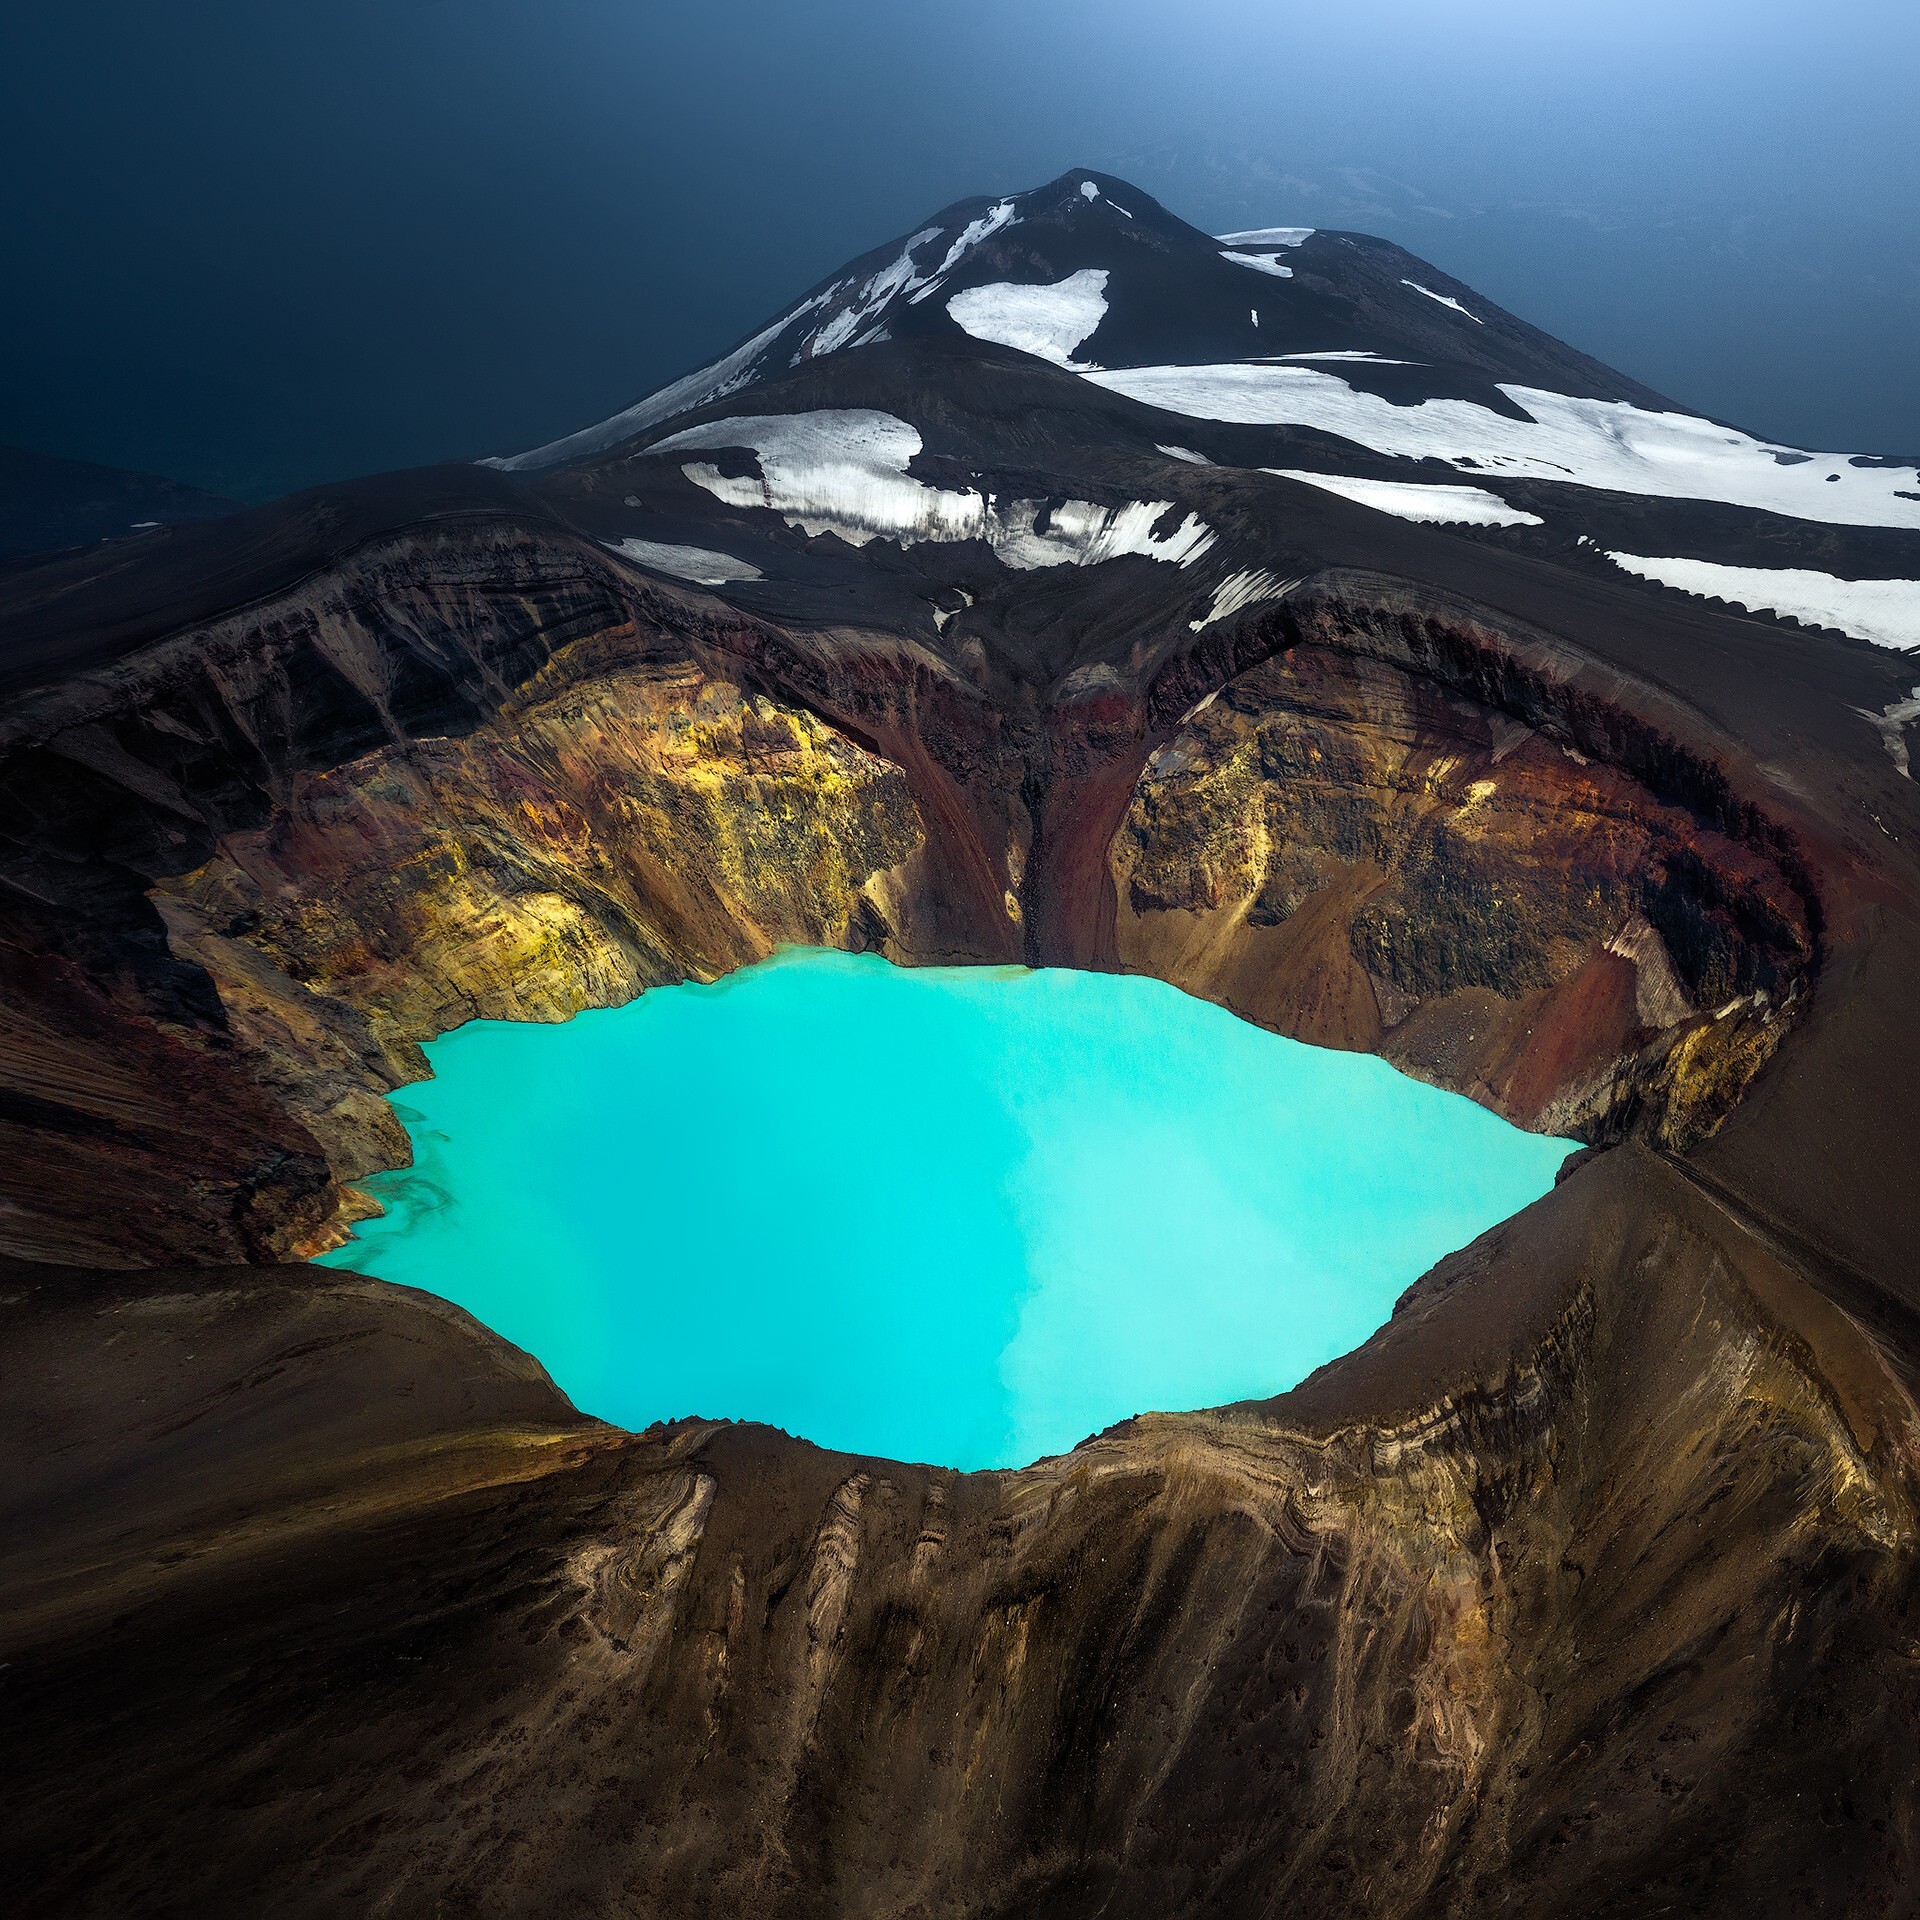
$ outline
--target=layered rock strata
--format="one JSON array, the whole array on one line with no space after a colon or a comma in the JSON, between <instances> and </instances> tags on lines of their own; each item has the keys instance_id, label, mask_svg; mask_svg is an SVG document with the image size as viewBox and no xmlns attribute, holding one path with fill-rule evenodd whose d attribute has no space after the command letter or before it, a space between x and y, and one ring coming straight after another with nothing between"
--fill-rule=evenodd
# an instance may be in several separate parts
<instances>
[{"instance_id":1,"label":"layered rock strata","mask_svg":"<svg viewBox=\"0 0 1920 1920\"><path fill-rule=\"evenodd\" d=\"M1318 1044L1382 1052L1406 1071L1470 1093L1524 1127L1607 1140L1639 1116L1662 1143L1685 1146L1713 1127L1778 1042L1815 958L1807 901L1773 857L1551 732L1367 654L1311 642L1292 646L1205 697L1149 759L1112 848L1119 959Z\"/></svg>"},{"instance_id":2,"label":"layered rock strata","mask_svg":"<svg viewBox=\"0 0 1920 1920\"><path fill-rule=\"evenodd\" d=\"M1712 789L1711 769L1608 704L1562 699L1518 636L1348 582L1133 678L1114 670L988 692L966 664L872 632L787 630L633 578L575 539L500 533L384 541L263 611L234 616L15 707L0 794L13 823L13 1121L36 1139L15 1156L7 1243L16 1253L108 1261L257 1257L335 1242L361 1205L352 1183L408 1152L383 1095L423 1071L418 1044L472 1016L557 1019L673 979L709 978L789 942L880 948L899 960L1012 958L1150 970L1301 1039L1376 1050L1527 1125L1607 1140L1636 1126L1673 1145L1710 1131L1784 1031L1818 958L1814 908L1785 834ZM69 1204L97 1182L111 1213Z\"/></svg>"}]
</instances>

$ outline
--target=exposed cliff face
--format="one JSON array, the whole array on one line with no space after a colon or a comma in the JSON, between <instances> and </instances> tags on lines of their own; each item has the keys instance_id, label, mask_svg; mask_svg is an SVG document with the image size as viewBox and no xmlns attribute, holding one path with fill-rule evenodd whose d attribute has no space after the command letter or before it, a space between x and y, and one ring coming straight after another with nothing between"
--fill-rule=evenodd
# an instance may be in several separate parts
<instances>
[{"instance_id":1,"label":"exposed cliff face","mask_svg":"<svg viewBox=\"0 0 1920 1920\"><path fill-rule=\"evenodd\" d=\"M554 1019L686 976L709 978L791 941L911 950L928 884L918 807L902 773L799 706L768 695L750 660L713 648L706 623L668 596L629 598L622 577L578 543L523 535L487 545L424 536L384 545L265 611L235 618L30 705L15 719L0 795L13 827L10 1062L17 1079L5 1244L18 1253L107 1262L256 1257L328 1244L358 1203L339 1184L406 1159L407 1141L381 1096L422 1071L416 1043L476 1015Z\"/></svg>"},{"instance_id":2,"label":"exposed cliff face","mask_svg":"<svg viewBox=\"0 0 1920 1920\"><path fill-rule=\"evenodd\" d=\"M342 1179L406 1161L406 1139L376 1092L424 1072L416 1044L474 1017L561 1020L584 1007L621 1004L652 984L715 976L788 942L859 947L889 940L912 906L906 869L923 842L916 809L901 774L807 714L684 665L624 665L619 636L600 635L564 650L491 721L461 738L402 743L325 772L303 773L266 826L225 837L213 861L156 889L174 951L208 967L232 1027L263 1075L274 1076Z\"/></svg>"},{"instance_id":3,"label":"exposed cliff face","mask_svg":"<svg viewBox=\"0 0 1920 1920\"><path fill-rule=\"evenodd\" d=\"M1393 663L1311 644L1291 647L1210 695L1149 761L1112 848L1119 958L1314 1043L1379 1051L1410 1072L1471 1093L1525 1127L1601 1140L1650 1106L1655 1137L1685 1146L1720 1119L1786 1028L1780 1012L1801 990L1814 953L1805 903L1774 861L1569 743Z\"/></svg>"},{"instance_id":4,"label":"exposed cliff face","mask_svg":"<svg viewBox=\"0 0 1920 1920\"><path fill-rule=\"evenodd\" d=\"M160 948L127 996L173 992L157 1031L189 1081L250 1117L258 1161L213 1200L229 1229L209 1238L205 1207L149 1206L119 1255L312 1249L336 1242L362 1204L351 1183L409 1153L383 1095L423 1070L417 1044L472 1016L556 1019L683 977L710 978L787 942L882 948L898 959L1030 956L1150 970L1302 1039L1370 1049L1542 1129L1613 1139L1638 1117L1659 1139L1682 1145L1715 1125L1782 1033L1814 960L1807 902L1770 854L1573 744L1550 715L1520 716L1383 652L1365 606L1320 611L1315 638L1243 667L1230 656L1182 722L1154 726L1171 688L1130 696L1117 674L1065 689L1051 726L1000 733L965 675L924 652L710 625L694 603L633 599L561 548L513 552L514 577L459 577L431 550L366 568L399 613L366 625L360 580L315 590L309 628L285 612L244 640L244 677L203 639L194 675L138 685L138 724L121 703L58 728L27 758L86 794L95 846L133 845L82 869L119 907L123 949ZM263 764L255 783L214 788L196 763L237 728ZM466 682L435 700L399 698L420 653L460 662ZM315 653L350 677L365 713L329 709L302 688ZM567 603L528 627L529 578L553 594L566 567ZM16 1249L64 1246L17 1222ZM1029 925L1021 895L1037 890L1050 909ZM126 886L135 861L152 875L143 898Z\"/></svg>"}]
</instances>

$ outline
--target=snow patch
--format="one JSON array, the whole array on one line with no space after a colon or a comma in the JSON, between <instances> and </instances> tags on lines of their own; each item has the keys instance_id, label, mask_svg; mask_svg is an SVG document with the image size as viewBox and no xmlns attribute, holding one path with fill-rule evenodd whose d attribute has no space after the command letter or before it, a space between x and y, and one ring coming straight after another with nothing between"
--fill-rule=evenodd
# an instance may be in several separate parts
<instances>
[{"instance_id":1,"label":"snow patch","mask_svg":"<svg viewBox=\"0 0 1920 1920\"><path fill-rule=\"evenodd\" d=\"M1208 611L1199 618L1188 622L1190 631L1198 632L1217 621L1253 604L1278 600L1300 583L1299 577L1283 578L1263 569L1238 571L1228 576L1214 587Z\"/></svg>"},{"instance_id":2,"label":"snow patch","mask_svg":"<svg viewBox=\"0 0 1920 1920\"><path fill-rule=\"evenodd\" d=\"M1164 444L1156 446L1156 450L1167 457L1187 463L1203 466L1211 466L1215 464L1208 456L1183 446Z\"/></svg>"},{"instance_id":3,"label":"snow patch","mask_svg":"<svg viewBox=\"0 0 1920 1920\"><path fill-rule=\"evenodd\" d=\"M1069 500L1047 513L1044 530L1039 526L1041 502L1015 501L1005 513L997 515L991 497L987 502L990 518L998 518L1002 530L988 534L997 556L1008 566L1024 571L1064 564L1087 566L1132 553L1187 567L1214 545L1213 532L1190 511L1167 535L1156 537L1153 529L1172 508L1170 501L1134 502L1110 510L1085 501Z\"/></svg>"},{"instance_id":4,"label":"snow patch","mask_svg":"<svg viewBox=\"0 0 1920 1920\"><path fill-rule=\"evenodd\" d=\"M1003 228L1018 221L1014 200L1008 199L998 203L968 224L950 246L940 264L921 286L909 298L909 304L917 304L929 297L952 269L972 248Z\"/></svg>"},{"instance_id":5,"label":"snow patch","mask_svg":"<svg viewBox=\"0 0 1920 1920\"><path fill-rule=\"evenodd\" d=\"M1280 263L1275 255L1223 250L1220 257L1233 264L1279 277L1289 279L1293 277L1293 269Z\"/></svg>"},{"instance_id":6,"label":"snow patch","mask_svg":"<svg viewBox=\"0 0 1920 1920\"><path fill-rule=\"evenodd\" d=\"M1543 525L1541 517L1514 508L1495 494L1476 487L1375 480L1288 469L1264 468L1265 472L1321 488L1380 511L1412 522L1490 526Z\"/></svg>"},{"instance_id":7,"label":"snow patch","mask_svg":"<svg viewBox=\"0 0 1920 1920\"><path fill-rule=\"evenodd\" d=\"M616 542L604 542L611 550L643 566L699 584L710 586L764 578L762 571L750 563L716 551L697 547L627 538Z\"/></svg>"},{"instance_id":8,"label":"snow patch","mask_svg":"<svg viewBox=\"0 0 1920 1920\"><path fill-rule=\"evenodd\" d=\"M1456 299L1428 288L1410 279L1403 278L1401 283L1428 298L1461 314L1477 324L1485 324L1479 317L1471 313Z\"/></svg>"},{"instance_id":9,"label":"snow patch","mask_svg":"<svg viewBox=\"0 0 1920 1920\"><path fill-rule=\"evenodd\" d=\"M767 507L813 538L830 532L857 547L879 537L907 545L983 540L1010 569L1032 570L1065 564L1087 566L1130 553L1187 567L1214 545L1214 532L1190 512L1164 535L1155 531L1174 506L1168 501L1132 502L1113 509L1074 499L1058 505L928 485L906 470L923 445L919 431L897 416L862 408L773 416L747 416L705 423L667 437L646 451L655 455L699 448L750 448L759 459L760 477L723 475L712 463L689 462L681 469L688 479L732 507Z\"/></svg>"},{"instance_id":10,"label":"snow patch","mask_svg":"<svg viewBox=\"0 0 1920 1920\"><path fill-rule=\"evenodd\" d=\"M1399 406L1316 367L1255 362L1093 371L1082 377L1150 406L1187 417L1246 424L1317 428L1389 457L1436 460L1479 477L1534 478L1659 498L1712 500L1828 524L1920 528L1920 471L1913 467L1855 466L1844 456L1819 456L1784 466L1774 455L1793 451L1693 416L1503 384L1499 389L1525 412L1517 420L1470 401L1440 398Z\"/></svg>"},{"instance_id":11,"label":"snow patch","mask_svg":"<svg viewBox=\"0 0 1920 1920\"><path fill-rule=\"evenodd\" d=\"M1920 581L1899 579L1846 580L1816 570L1745 567L1679 558L1651 558L1610 551L1606 557L1628 572L1703 597L1722 600L1747 612L1769 612L1814 627L1835 629L1886 648L1904 650L1920 649Z\"/></svg>"},{"instance_id":12,"label":"snow patch","mask_svg":"<svg viewBox=\"0 0 1920 1920\"><path fill-rule=\"evenodd\" d=\"M939 236L941 229L929 226L907 239L898 258L870 276L853 294L849 302L809 338L795 358L822 356L844 347L898 295L914 293L930 276L920 275L913 258L917 250ZM829 291L829 300L837 296L843 288L839 285Z\"/></svg>"},{"instance_id":13,"label":"snow patch","mask_svg":"<svg viewBox=\"0 0 1920 1920\"><path fill-rule=\"evenodd\" d=\"M1297 247L1317 230L1310 227L1269 227L1223 234L1213 236L1226 246L1245 247Z\"/></svg>"},{"instance_id":14,"label":"snow patch","mask_svg":"<svg viewBox=\"0 0 1920 1920\"><path fill-rule=\"evenodd\" d=\"M1082 181L1080 189L1081 195L1090 202L1098 199L1100 195L1097 185L1092 180Z\"/></svg>"},{"instance_id":15,"label":"snow patch","mask_svg":"<svg viewBox=\"0 0 1920 1920\"><path fill-rule=\"evenodd\" d=\"M1855 709L1880 735L1883 746L1900 774L1911 779L1910 751L1905 738L1905 727L1920 717L1920 687L1915 687L1907 698L1888 703L1877 713L1868 709Z\"/></svg>"},{"instance_id":16,"label":"snow patch","mask_svg":"<svg viewBox=\"0 0 1920 1920\"><path fill-rule=\"evenodd\" d=\"M1387 357L1368 350L1346 349L1295 352L1271 357L1278 362L1338 362L1386 365L1419 365L1426 364Z\"/></svg>"},{"instance_id":17,"label":"snow patch","mask_svg":"<svg viewBox=\"0 0 1920 1920\"><path fill-rule=\"evenodd\" d=\"M1071 354L1098 328L1108 309L1105 292L1109 277L1107 269L1083 269L1052 285L989 284L958 293L946 302L949 315L972 337L1007 346L1061 366L1084 370Z\"/></svg>"}]
</instances>

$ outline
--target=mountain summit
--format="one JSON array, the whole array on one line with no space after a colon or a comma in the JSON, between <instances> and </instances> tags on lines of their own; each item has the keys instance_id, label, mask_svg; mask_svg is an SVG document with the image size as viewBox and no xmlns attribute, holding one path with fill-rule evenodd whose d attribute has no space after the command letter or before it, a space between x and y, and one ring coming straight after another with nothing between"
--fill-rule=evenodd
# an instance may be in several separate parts
<instances>
[{"instance_id":1,"label":"mountain summit","mask_svg":"<svg viewBox=\"0 0 1920 1920\"><path fill-rule=\"evenodd\" d=\"M1140 559L1191 570L1189 624L1206 624L1314 569L1303 492L1345 501L1386 560L1395 520L1531 553L1569 568L1717 598L1895 648L1920 645L1920 472L1913 464L1789 448L1694 414L1530 326L1431 265L1378 238L1289 226L1207 235L1115 176L1080 168L1028 193L958 203L830 276L731 350L598 424L489 464L516 477L635 564L733 594L764 612L817 617L827 604L869 604L905 571L951 575L930 548L987 549L1006 571ZM967 590L991 600L997 573Z\"/></svg>"},{"instance_id":2,"label":"mountain summit","mask_svg":"<svg viewBox=\"0 0 1920 1920\"><path fill-rule=\"evenodd\" d=\"M1658 396L1504 312L1392 243L1354 234L1284 226L1213 237L1179 219L1142 191L1108 174L1079 168L1040 188L1001 198L963 200L841 269L723 355L603 421L544 446L492 462L510 470L533 470L604 451L664 420L768 380L809 360L886 341L971 339L1010 347L1063 366L1111 367L1232 360L1339 359L1424 369L1424 380L1397 382L1399 391L1485 399L1491 381L1514 380L1590 397L1664 406Z\"/></svg>"}]
</instances>

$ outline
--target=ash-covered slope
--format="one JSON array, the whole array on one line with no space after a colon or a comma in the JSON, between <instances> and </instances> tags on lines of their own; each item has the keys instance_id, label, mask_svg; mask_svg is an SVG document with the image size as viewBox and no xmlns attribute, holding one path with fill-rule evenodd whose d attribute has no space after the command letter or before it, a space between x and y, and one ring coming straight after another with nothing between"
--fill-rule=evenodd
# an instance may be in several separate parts
<instances>
[{"instance_id":1,"label":"ash-covered slope","mask_svg":"<svg viewBox=\"0 0 1920 1920\"><path fill-rule=\"evenodd\" d=\"M1491 383L1511 380L1580 396L1662 406L1659 396L1520 321L1390 243L1360 235L1292 227L1215 237L1191 227L1133 186L1104 174L1078 169L1041 188L1003 198L964 200L841 269L726 354L598 424L494 463L518 471L536 470L605 451L672 417L757 385L800 363L883 341L969 337L1015 346L1055 362L1114 367L1334 354L1401 366L1400 392L1488 397Z\"/></svg>"}]
</instances>

